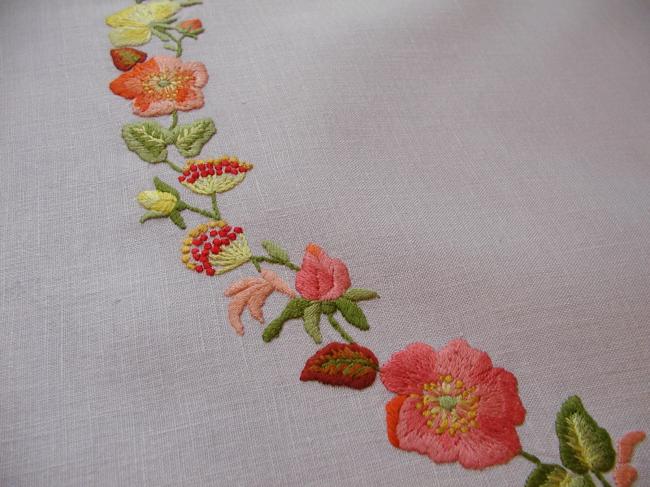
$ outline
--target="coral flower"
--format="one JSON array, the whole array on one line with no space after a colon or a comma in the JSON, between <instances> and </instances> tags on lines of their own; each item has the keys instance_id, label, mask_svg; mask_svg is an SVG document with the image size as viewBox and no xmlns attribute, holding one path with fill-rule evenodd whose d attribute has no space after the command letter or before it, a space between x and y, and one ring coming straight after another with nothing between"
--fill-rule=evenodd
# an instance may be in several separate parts
<instances>
[{"instance_id":1,"label":"coral flower","mask_svg":"<svg viewBox=\"0 0 650 487\"><path fill-rule=\"evenodd\" d=\"M306 299L321 301L334 300L342 296L351 285L351 282L348 270L345 264L341 260L330 258L319 246L312 243L307 246L303 259L301 268L296 277L295 286L299 293Z\"/></svg>"},{"instance_id":2,"label":"coral flower","mask_svg":"<svg viewBox=\"0 0 650 487\"><path fill-rule=\"evenodd\" d=\"M509 372L500 368L494 368L488 355L469 346L466 341L459 339L451 342L444 348L437 352L425 343L415 343L393 355L390 360L381 370L381 378L386 388L399 395L386 404L388 437L390 442L398 448L427 455L436 463L445 463L457 461L466 468L479 469L508 462L522 450L515 427L524 423L525 411L518 395L516 378Z\"/></svg>"},{"instance_id":3,"label":"coral flower","mask_svg":"<svg viewBox=\"0 0 650 487\"><path fill-rule=\"evenodd\" d=\"M264 323L263 308L267 298L275 291L280 292L290 297L295 297L295 293L289 287L279 276L272 271L267 269L263 269L259 277L246 278L236 282L225 291L225 296L232 298L228 306L228 317L231 325L238 335L244 335L244 328L241 320L241 316L245 308L248 308L251 315L254 319L263 324Z\"/></svg>"},{"instance_id":4,"label":"coral flower","mask_svg":"<svg viewBox=\"0 0 650 487\"><path fill-rule=\"evenodd\" d=\"M133 112L139 116L150 117L169 114L176 110L187 111L202 107L204 100L201 88L205 86L208 80L208 75L204 64L197 62L183 62L178 58L167 56L157 56L145 62L137 64L129 71L121 75L110 83L110 89L117 95L133 100Z\"/></svg>"},{"instance_id":5,"label":"coral flower","mask_svg":"<svg viewBox=\"0 0 650 487\"><path fill-rule=\"evenodd\" d=\"M114 29L109 33L109 38L112 44L116 47L121 47L129 45L139 45L147 43L151 38L151 24L157 22L163 21L169 18L179 10L181 6L178 2L167 0L160 0L142 4L132 5L106 18L106 23Z\"/></svg>"}]
</instances>

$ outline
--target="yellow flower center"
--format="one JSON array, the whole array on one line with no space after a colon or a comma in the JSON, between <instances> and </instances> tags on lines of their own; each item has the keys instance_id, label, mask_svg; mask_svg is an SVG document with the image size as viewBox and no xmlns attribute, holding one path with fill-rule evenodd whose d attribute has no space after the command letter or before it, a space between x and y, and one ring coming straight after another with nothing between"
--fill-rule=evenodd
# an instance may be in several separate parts
<instances>
[{"instance_id":1,"label":"yellow flower center","mask_svg":"<svg viewBox=\"0 0 650 487\"><path fill-rule=\"evenodd\" d=\"M427 420L427 426L439 435L448 434L452 436L459 434L464 434L478 427L476 419L480 400L475 387L467 387L462 380L455 379L450 375L441 375L437 381L424 384L422 394L415 394L411 395L420 399L415 406Z\"/></svg>"},{"instance_id":2,"label":"yellow flower center","mask_svg":"<svg viewBox=\"0 0 650 487\"><path fill-rule=\"evenodd\" d=\"M143 91L150 95L154 95L158 98L171 99L175 99L179 90L190 81L191 77L179 71L164 71L153 74L143 81Z\"/></svg>"}]
</instances>

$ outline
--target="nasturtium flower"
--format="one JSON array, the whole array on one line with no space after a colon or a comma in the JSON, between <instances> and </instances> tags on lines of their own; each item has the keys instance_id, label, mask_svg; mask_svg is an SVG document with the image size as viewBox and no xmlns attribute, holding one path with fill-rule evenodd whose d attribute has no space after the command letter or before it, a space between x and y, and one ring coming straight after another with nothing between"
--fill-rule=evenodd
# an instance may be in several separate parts
<instances>
[{"instance_id":1,"label":"nasturtium flower","mask_svg":"<svg viewBox=\"0 0 650 487\"><path fill-rule=\"evenodd\" d=\"M110 83L110 88L112 92L127 99L133 100L133 113L145 117L150 117L170 114L176 110L187 111L202 107L204 103L203 94L201 88L207 84L208 74L204 64L199 62L184 62L177 58L169 56L155 56L147 61L136 65L129 71L121 75Z\"/></svg>"},{"instance_id":2,"label":"nasturtium flower","mask_svg":"<svg viewBox=\"0 0 650 487\"><path fill-rule=\"evenodd\" d=\"M196 193L206 195L211 195L217 193L222 193L232 189L243 181L247 172L253 168L252 164L240 161L235 157L224 156L218 159L212 160L193 160L187 161L182 175L178 177L179 182L184 186Z\"/></svg>"},{"instance_id":3,"label":"nasturtium flower","mask_svg":"<svg viewBox=\"0 0 650 487\"><path fill-rule=\"evenodd\" d=\"M475 469L506 463L521 452L521 445L515 427L524 423L525 412L518 393L516 377L505 369L493 367L489 354L473 348L464 340L457 339L438 351L423 343L415 343L394 354L381 369L381 379L387 389L398 395L386 404L388 438L392 445L403 450L420 452L436 463L458 462L466 468Z\"/></svg>"},{"instance_id":4,"label":"nasturtium flower","mask_svg":"<svg viewBox=\"0 0 650 487\"><path fill-rule=\"evenodd\" d=\"M151 24L155 22L161 22L173 16L181 7L179 2L167 0L159 0L146 3L133 5L122 10L106 18L106 24L113 28L109 34L109 38L112 44L116 47L120 47L132 45L141 45L147 43L151 38Z\"/></svg>"},{"instance_id":5,"label":"nasturtium flower","mask_svg":"<svg viewBox=\"0 0 650 487\"><path fill-rule=\"evenodd\" d=\"M211 276L223 274L251 260L252 254L246 238L241 227L232 227L222 220L201 224L190 231L181 248L181 259L188 269Z\"/></svg>"},{"instance_id":6,"label":"nasturtium flower","mask_svg":"<svg viewBox=\"0 0 650 487\"><path fill-rule=\"evenodd\" d=\"M138 194L137 199L140 204L146 209L149 210L157 216L169 216L176 206L178 200L176 196L170 193L156 190L150 190L148 191L144 191Z\"/></svg>"}]
</instances>

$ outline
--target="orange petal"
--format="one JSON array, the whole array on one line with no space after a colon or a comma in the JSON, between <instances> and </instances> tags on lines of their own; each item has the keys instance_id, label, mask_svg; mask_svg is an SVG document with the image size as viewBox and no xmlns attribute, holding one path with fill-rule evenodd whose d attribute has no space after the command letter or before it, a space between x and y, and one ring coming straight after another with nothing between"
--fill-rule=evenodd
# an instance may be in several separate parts
<instances>
[{"instance_id":1,"label":"orange petal","mask_svg":"<svg viewBox=\"0 0 650 487\"><path fill-rule=\"evenodd\" d=\"M634 431L626 434L619 440L618 444L618 448L617 463L627 463L631 462L634 448L636 445L645 439L646 435L643 431Z\"/></svg>"},{"instance_id":2,"label":"orange petal","mask_svg":"<svg viewBox=\"0 0 650 487\"><path fill-rule=\"evenodd\" d=\"M399 440L397 436L397 427L399 419L399 412L403 403L407 398L407 396L396 396L388 402L385 407L386 412L387 434L389 441L394 447L399 448Z\"/></svg>"},{"instance_id":3,"label":"orange petal","mask_svg":"<svg viewBox=\"0 0 650 487\"><path fill-rule=\"evenodd\" d=\"M625 463L617 466L613 474L616 486L619 487L629 487L636 481L638 477L638 473L636 469L629 464Z\"/></svg>"}]
</instances>

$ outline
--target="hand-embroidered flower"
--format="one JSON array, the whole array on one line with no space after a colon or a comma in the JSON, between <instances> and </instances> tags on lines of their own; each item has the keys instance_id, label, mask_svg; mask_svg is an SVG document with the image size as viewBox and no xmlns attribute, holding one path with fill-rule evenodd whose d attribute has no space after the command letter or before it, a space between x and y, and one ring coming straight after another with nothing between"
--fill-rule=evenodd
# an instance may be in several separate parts
<instances>
[{"instance_id":1,"label":"hand-embroidered flower","mask_svg":"<svg viewBox=\"0 0 650 487\"><path fill-rule=\"evenodd\" d=\"M631 464L634 449L636 445L645 439L646 435L643 431L634 431L626 434L619 440L616 463L616 467L613 476L617 487L629 487L638 479L638 472Z\"/></svg>"},{"instance_id":2,"label":"hand-embroidered flower","mask_svg":"<svg viewBox=\"0 0 650 487\"><path fill-rule=\"evenodd\" d=\"M342 296L351 285L351 281L347 267L341 260L331 258L326 254L324 250L317 245L312 243L307 246L303 259L300 271L296 275L295 287L302 296L309 300L323 301L334 300Z\"/></svg>"},{"instance_id":3,"label":"hand-embroidered flower","mask_svg":"<svg viewBox=\"0 0 650 487\"><path fill-rule=\"evenodd\" d=\"M201 160L191 160L187 162L182 175L178 177L179 182L194 192L199 194L208 195L225 192L235 187L243 181L247 172L253 168L253 165L245 162L241 162L235 157L225 156L219 159L203 161Z\"/></svg>"},{"instance_id":4,"label":"hand-embroidered flower","mask_svg":"<svg viewBox=\"0 0 650 487\"><path fill-rule=\"evenodd\" d=\"M201 88L205 86L208 80L208 76L205 66L199 62L184 62L177 58L166 56L157 56L145 62L137 64L129 71L121 75L110 83L110 89L117 95L133 100L133 112L139 116L149 117L169 114L176 110L187 111L202 107L204 100Z\"/></svg>"},{"instance_id":5,"label":"hand-embroidered flower","mask_svg":"<svg viewBox=\"0 0 650 487\"><path fill-rule=\"evenodd\" d=\"M177 2L168 0L159 0L150 2L143 4L138 4L130 6L106 18L106 24L113 28L109 34L109 38L112 44L116 47L121 47L131 45L139 45L147 43L151 38L151 31L153 22L160 22L169 18L177 12L182 6Z\"/></svg>"},{"instance_id":6,"label":"hand-embroidered flower","mask_svg":"<svg viewBox=\"0 0 650 487\"><path fill-rule=\"evenodd\" d=\"M168 216L174 209L178 200L176 196L170 193L156 190L151 190L149 191L143 191L138 194L137 200L145 209L150 210L158 216Z\"/></svg>"},{"instance_id":7,"label":"hand-embroidered flower","mask_svg":"<svg viewBox=\"0 0 650 487\"><path fill-rule=\"evenodd\" d=\"M262 324L264 323L263 308L267 298L275 291L282 293L292 298L296 296L295 292L276 274L272 271L267 269L262 269L259 277L246 278L236 282L225 291L225 296L232 298L228 306L228 317L230 324L239 336L244 334L244 328L241 320L241 316L245 308L249 310L251 317Z\"/></svg>"},{"instance_id":8,"label":"hand-embroidered flower","mask_svg":"<svg viewBox=\"0 0 650 487\"><path fill-rule=\"evenodd\" d=\"M252 255L249 245L241 227L231 227L226 222L219 220L199 225L190 231L187 238L183 242L183 246L181 250L182 256L181 260L185 263L186 267L199 273L205 272L208 276L225 273L249 261Z\"/></svg>"},{"instance_id":9,"label":"hand-embroidered flower","mask_svg":"<svg viewBox=\"0 0 650 487\"><path fill-rule=\"evenodd\" d=\"M179 23L179 27L184 30L191 34L198 34L203 32L203 26L201 20L197 18L193 18L195 19L190 19L183 21Z\"/></svg>"},{"instance_id":10,"label":"hand-embroidered flower","mask_svg":"<svg viewBox=\"0 0 650 487\"><path fill-rule=\"evenodd\" d=\"M386 388L399 395L386 405L388 438L398 448L428 455L434 462L443 463L458 461L466 468L479 469L508 462L522 450L515 427L523 423L525 412L518 394L516 377L502 368L494 368L488 355L469 346L466 341L459 339L451 342L437 353L427 344L416 343L393 355L390 360L381 370L381 378Z\"/></svg>"}]
</instances>

